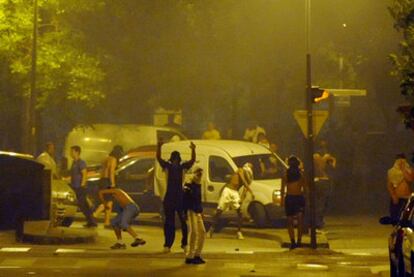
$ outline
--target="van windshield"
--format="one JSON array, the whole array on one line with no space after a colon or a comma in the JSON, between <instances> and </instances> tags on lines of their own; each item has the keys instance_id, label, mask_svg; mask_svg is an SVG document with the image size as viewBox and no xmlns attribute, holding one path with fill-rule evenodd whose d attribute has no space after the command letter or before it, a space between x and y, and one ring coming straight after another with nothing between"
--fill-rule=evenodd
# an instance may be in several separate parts
<instances>
[{"instance_id":1,"label":"van windshield","mask_svg":"<svg viewBox=\"0 0 414 277\"><path fill-rule=\"evenodd\" d=\"M265 180L281 178L282 174L282 166L274 154L261 154L259 155L250 155L246 156L234 157L233 160L238 167L242 167L245 163L249 162L249 163L253 164L253 171L255 180Z\"/></svg>"}]
</instances>

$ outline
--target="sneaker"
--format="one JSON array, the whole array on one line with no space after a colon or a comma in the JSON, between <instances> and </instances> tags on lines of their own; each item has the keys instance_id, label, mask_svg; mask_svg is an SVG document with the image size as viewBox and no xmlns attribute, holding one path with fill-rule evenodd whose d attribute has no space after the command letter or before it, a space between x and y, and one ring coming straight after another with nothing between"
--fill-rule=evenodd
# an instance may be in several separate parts
<instances>
[{"instance_id":1,"label":"sneaker","mask_svg":"<svg viewBox=\"0 0 414 277\"><path fill-rule=\"evenodd\" d=\"M140 238L136 238L131 244L132 247L136 247L140 245L145 245L146 243L146 241Z\"/></svg>"},{"instance_id":2,"label":"sneaker","mask_svg":"<svg viewBox=\"0 0 414 277\"><path fill-rule=\"evenodd\" d=\"M91 223L84 224L83 227L88 228L96 228L97 226L97 224L95 223L89 222Z\"/></svg>"},{"instance_id":3,"label":"sneaker","mask_svg":"<svg viewBox=\"0 0 414 277\"><path fill-rule=\"evenodd\" d=\"M188 246L186 245L181 245L181 248L184 252L185 255L188 251Z\"/></svg>"},{"instance_id":4,"label":"sneaker","mask_svg":"<svg viewBox=\"0 0 414 277\"><path fill-rule=\"evenodd\" d=\"M238 231L237 234L237 239L242 240L244 240L244 236L243 236L242 232Z\"/></svg>"},{"instance_id":5,"label":"sneaker","mask_svg":"<svg viewBox=\"0 0 414 277\"><path fill-rule=\"evenodd\" d=\"M171 252L171 249L168 247L164 247L162 253L166 254Z\"/></svg>"},{"instance_id":6,"label":"sneaker","mask_svg":"<svg viewBox=\"0 0 414 277\"><path fill-rule=\"evenodd\" d=\"M188 258L185 259L185 264L193 264L194 263L194 259Z\"/></svg>"},{"instance_id":7,"label":"sneaker","mask_svg":"<svg viewBox=\"0 0 414 277\"><path fill-rule=\"evenodd\" d=\"M120 249L126 249L126 245L122 243L118 243L118 242L116 243L112 246L110 248L115 250Z\"/></svg>"},{"instance_id":8,"label":"sneaker","mask_svg":"<svg viewBox=\"0 0 414 277\"><path fill-rule=\"evenodd\" d=\"M195 256L193 260L193 263L196 264L204 264L207 262L204 260L199 256Z\"/></svg>"},{"instance_id":9,"label":"sneaker","mask_svg":"<svg viewBox=\"0 0 414 277\"><path fill-rule=\"evenodd\" d=\"M297 248L299 246L295 243L291 243L289 249L292 250Z\"/></svg>"}]
</instances>

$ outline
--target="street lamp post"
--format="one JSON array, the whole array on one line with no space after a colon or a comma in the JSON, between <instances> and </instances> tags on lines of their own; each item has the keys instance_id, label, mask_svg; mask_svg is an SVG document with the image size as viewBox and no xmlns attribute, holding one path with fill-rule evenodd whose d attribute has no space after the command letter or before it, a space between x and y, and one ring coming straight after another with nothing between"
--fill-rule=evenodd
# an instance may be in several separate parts
<instances>
[{"instance_id":1,"label":"street lamp post","mask_svg":"<svg viewBox=\"0 0 414 277\"><path fill-rule=\"evenodd\" d=\"M314 148L313 117L312 83L312 78L311 71L312 73L311 62L311 51L310 38L311 34L310 30L311 22L311 0L306 0L306 72L306 88L305 93L307 116L307 132L308 136L305 138L306 142L305 149L305 174L308 180L309 192L310 223L310 229L311 247L316 249L317 245L316 238L316 231L315 227L316 219L315 208L316 197L315 193L314 170L314 162L313 158Z\"/></svg>"}]
</instances>

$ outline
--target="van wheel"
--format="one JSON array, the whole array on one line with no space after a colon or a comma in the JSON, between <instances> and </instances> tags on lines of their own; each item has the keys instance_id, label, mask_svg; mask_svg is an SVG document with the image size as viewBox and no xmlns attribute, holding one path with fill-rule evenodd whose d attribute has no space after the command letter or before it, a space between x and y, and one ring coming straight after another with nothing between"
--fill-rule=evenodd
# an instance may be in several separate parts
<instances>
[{"instance_id":1,"label":"van wheel","mask_svg":"<svg viewBox=\"0 0 414 277\"><path fill-rule=\"evenodd\" d=\"M265 207L261 204L257 202L254 202L250 204L248 211L254 222L257 227L262 228L266 227L267 223L267 217L265 209Z\"/></svg>"}]
</instances>

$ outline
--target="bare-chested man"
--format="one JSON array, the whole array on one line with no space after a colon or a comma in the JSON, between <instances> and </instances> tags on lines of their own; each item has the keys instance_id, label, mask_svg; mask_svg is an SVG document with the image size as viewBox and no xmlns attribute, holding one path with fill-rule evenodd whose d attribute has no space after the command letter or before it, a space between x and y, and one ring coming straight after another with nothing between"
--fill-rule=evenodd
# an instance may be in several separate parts
<instances>
[{"instance_id":1,"label":"bare-chested man","mask_svg":"<svg viewBox=\"0 0 414 277\"><path fill-rule=\"evenodd\" d=\"M320 229L324 227L324 217L328 204L328 200L332 191L332 172L336 167L336 158L329 153L327 149L327 143L321 140L318 152L314 153L313 157L314 161L314 169L316 201L315 205L316 221L316 228Z\"/></svg>"},{"instance_id":2,"label":"bare-chested man","mask_svg":"<svg viewBox=\"0 0 414 277\"><path fill-rule=\"evenodd\" d=\"M232 176L230 181L224 188L221 194L215 216L213 225L209 231L209 237L212 237L215 228L217 224L222 213L227 210L232 209L236 210L238 215L238 224L237 239L244 239L241 229L242 221L241 204L244 200L248 191L254 200L254 195L252 191L249 186L253 179L253 165L247 162L243 167L238 169ZM240 197L239 190L242 188L244 188Z\"/></svg>"},{"instance_id":3,"label":"bare-chested man","mask_svg":"<svg viewBox=\"0 0 414 277\"><path fill-rule=\"evenodd\" d=\"M139 245L143 245L146 243L142 238L138 238L137 234L130 225L135 217L137 217L139 213L139 208L135 202L131 199L127 193L120 189L116 188L110 188L99 191L99 197L102 202L109 201L104 196L108 195L112 197L116 202L116 210L118 214L116 217L111 220L111 223L118 241L110 249L125 249L126 247L122 240L122 231L126 231L135 239L131 244L132 247L135 247Z\"/></svg>"},{"instance_id":4,"label":"bare-chested man","mask_svg":"<svg viewBox=\"0 0 414 277\"><path fill-rule=\"evenodd\" d=\"M405 206L409 197L410 197L412 191L411 190L410 184L414 179L414 173L412 169L408 163L404 154L397 154L393 167L388 170L387 179L387 188L389 192L391 198L389 210L391 218L398 221L401 210L405 207Z\"/></svg>"},{"instance_id":5,"label":"bare-chested man","mask_svg":"<svg viewBox=\"0 0 414 277\"><path fill-rule=\"evenodd\" d=\"M302 172L300 168L300 162L297 157L291 156L288 160L289 167L287 170L286 175L283 179L281 191L282 191L282 203L285 207L285 211L288 221L287 228L288 226L288 231L291 242L290 248L293 249L297 247L301 247L301 243L303 226L303 217L305 205L305 199L304 195L305 189L305 184ZM297 240L295 241L294 227L294 223L295 217L297 220ZM286 197L285 194L285 187L286 189Z\"/></svg>"}]
</instances>

